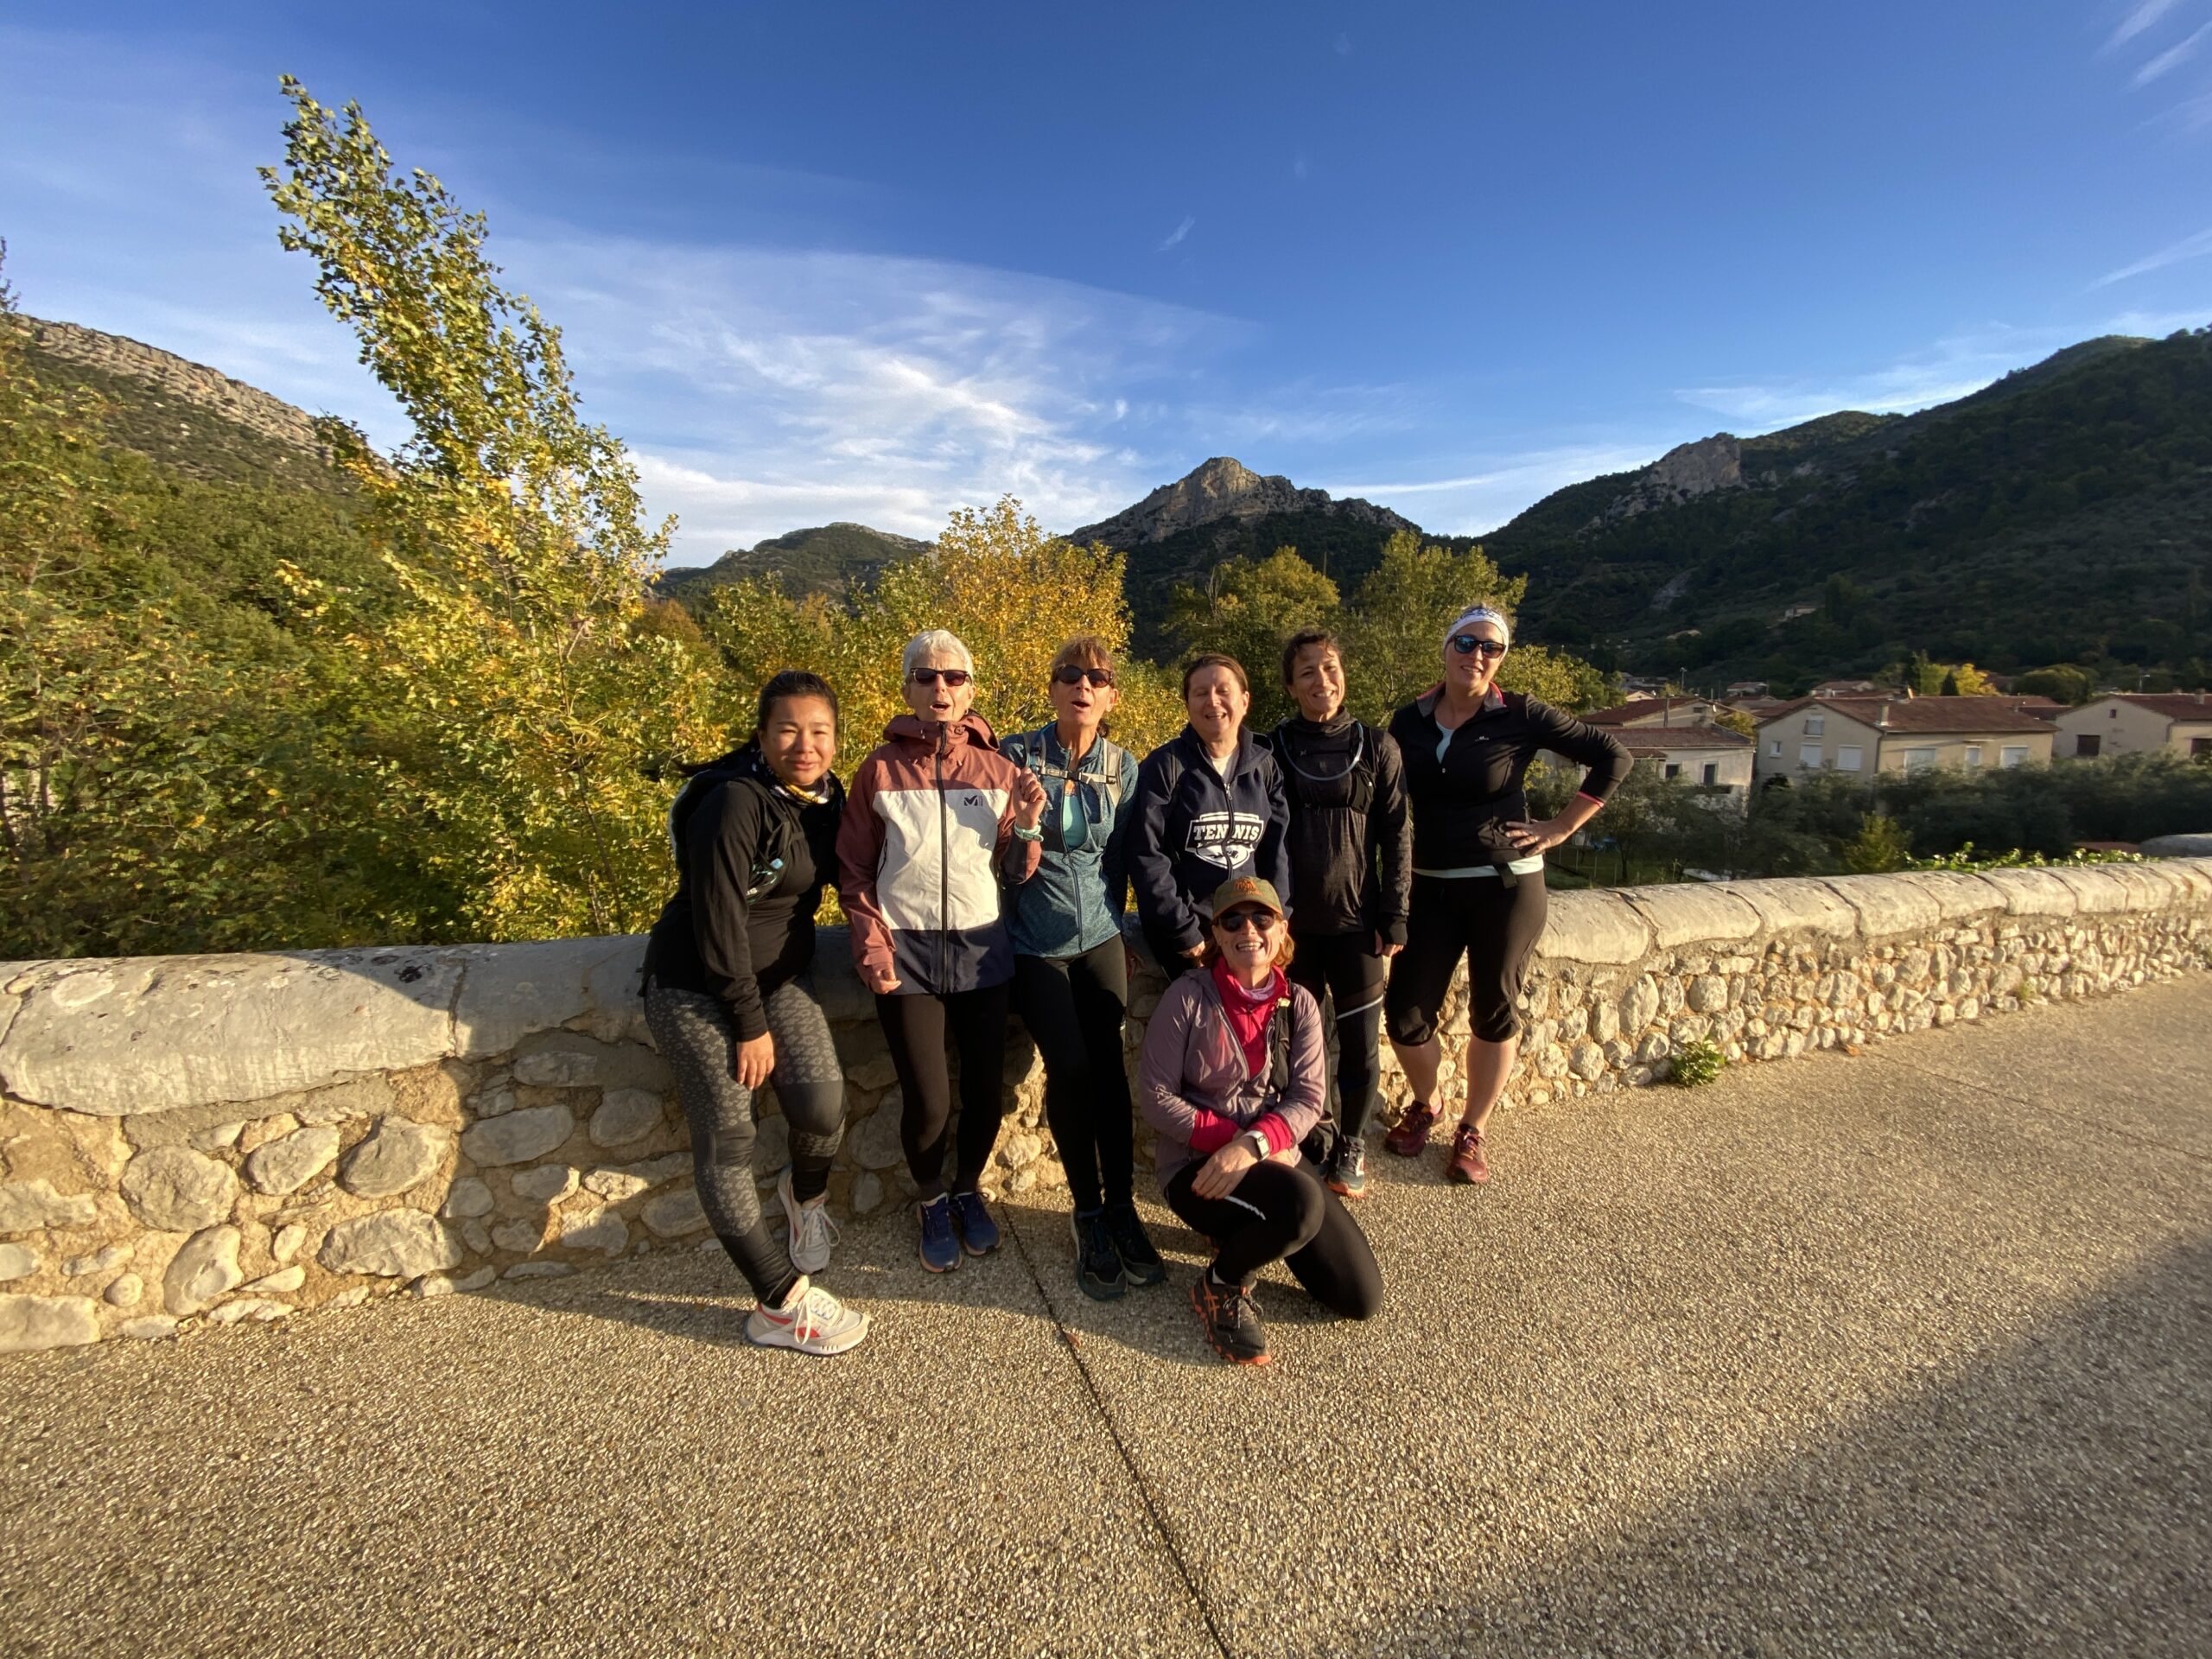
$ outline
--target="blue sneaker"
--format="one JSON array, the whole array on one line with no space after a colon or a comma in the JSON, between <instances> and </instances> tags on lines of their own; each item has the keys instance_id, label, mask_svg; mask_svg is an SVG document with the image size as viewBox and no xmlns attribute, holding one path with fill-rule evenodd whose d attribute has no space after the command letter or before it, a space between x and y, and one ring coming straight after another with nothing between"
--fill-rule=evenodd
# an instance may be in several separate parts
<instances>
[{"instance_id":1,"label":"blue sneaker","mask_svg":"<svg viewBox=\"0 0 2212 1659\"><path fill-rule=\"evenodd\" d=\"M934 1273L946 1273L958 1268L962 1259L961 1245L955 1235L951 1202L943 1194L935 1199L917 1205L920 1228L919 1256L924 1268Z\"/></svg>"},{"instance_id":2,"label":"blue sneaker","mask_svg":"<svg viewBox=\"0 0 2212 1659\"><path fill-rule=\"evenodd\" d=\"M967 1253L980 1257L997 1249L1001 1243L1001 1232L979 1193L970 1191L951 1193L950 1201L954 1219Z\"/></svg>"}]
</instances>

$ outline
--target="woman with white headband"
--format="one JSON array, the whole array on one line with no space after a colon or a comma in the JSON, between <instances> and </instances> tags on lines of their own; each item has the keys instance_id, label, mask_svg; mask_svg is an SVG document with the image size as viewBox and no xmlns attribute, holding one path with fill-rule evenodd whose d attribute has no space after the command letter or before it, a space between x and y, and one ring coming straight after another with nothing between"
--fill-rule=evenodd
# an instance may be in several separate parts
<instances>
[{"instance_id":1,"label":"woman with white headband","mask_svg":"<svg viewBox=\"0 0 2212 1659\"><path fill-rule=\"evenodd\" d=\"M1385 1001L1385 1027L1411 1087L1413 1098L1384 1145L1400 1156L1420 1156L1440 1111L1436 1099L1441 1065L1438 1026L1445 997L1461 957L1468 961L1471 1034L1465 1059L1466 1098L1446 1167L1450 1179L1487 1181L1486 1125L1516 1063L1521 1025L1516 1005L1527 959L1544 925L1544 854L1586 824L1630 769L1630 756L1613 737L1528 695L1501 690L1492 683L1510 642L1510 620L1495 608L1478 604L1462 612L1444 632L1441 683L1395 714L1389 730L1402 753L1414 827L1413 887L1406 947L1394 960ZM1554 818L1531 821L1522 784L1529 766L1541 750L1559 754L1586 768L1581 790Z\"/></svg>"}]
</instances>

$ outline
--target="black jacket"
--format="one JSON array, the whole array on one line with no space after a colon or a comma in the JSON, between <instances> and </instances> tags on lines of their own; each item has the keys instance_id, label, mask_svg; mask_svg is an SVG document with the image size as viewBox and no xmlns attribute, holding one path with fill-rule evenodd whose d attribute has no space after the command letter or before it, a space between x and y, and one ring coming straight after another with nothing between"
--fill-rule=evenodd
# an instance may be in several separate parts
<instances>
[{"instance_id":1,"label":"black jacket","mask_svg":"<svg viewBox=\"0 0 2212 1659\"><path fill-rule=\"evenodd\" d=\"M1587 769L1580 792L1602 802L1630 772L1632 759L1615 737L1532 696L1492 690L1483 709L1457 729L1441 760L1436 753L1443 733L1433 717L1440 687L1396 711L1389 728L1401 752L1412 807L1414 866L1431 870L1503 863L1517 855L1505 835L1504 825L1529 816L1522 784L1528 766L1540 751L1550 751Z\"/></svg>"},{"instance_id":2,"label":"black jacket","mask_svg":"<svg viewBox=\"0 0 2212 1659\"><path fill-rule=\"evenodd\" d=\"M1186 725L1181 734L1149 753L1139 769L1125 857L1141 922L1150 934L1172 938L1179 950L1198 946L1205 938L1201 910L1221 884L1236 875L1255 874L1273 883L1287 907L1295 906L1284 838L1289 811L1273 753L1248 731L1241 731L1225 780L1212 767L1196 734Z\"/></svg>"},{"instance_id":3,"label":"black jacket","mask_svg":"<svg viewBox=\"0 0 2212 1659\"><path fill-rule=\"evenodd\" d=\"M1382 934L1387 943L1404 944L1411 885L1412 838L1402 764L1397 744L1386 734L1342 714L1326 727L1294 715L1279 723L1270 740L1282 777L1291 814L1286 842L1298 897L1295 932L1306 935Z\"/></svg>"},{"instance_id":4,"label":"black jacket","mask_svg":"<svg viewBox=\"0 0 2212 1659\"><path fill-rule=\"evenodd\" d=\"M844 794L834 774L824 780L824 804L803 803L776 779L755 749L747 747L723 758L690 779L671 808L670 831L678 873L678 887L652 930L644 965L646 982L719 997L728 1006L740 1039L749 1040L767 1031L762 995L806 969L815 953L814 918L823 887L836 872L836 842Z\"/></svg>"}]
</instances>

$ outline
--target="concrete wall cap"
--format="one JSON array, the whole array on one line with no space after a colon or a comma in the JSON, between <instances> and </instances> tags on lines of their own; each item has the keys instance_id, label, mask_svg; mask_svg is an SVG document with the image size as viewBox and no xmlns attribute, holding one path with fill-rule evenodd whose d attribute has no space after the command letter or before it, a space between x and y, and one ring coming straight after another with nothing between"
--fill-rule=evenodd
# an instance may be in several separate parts
<instances>
[{"instance_id":1,"label":"concrete wall cap","mask_svg":"<svg viewBox=\"0 0 2212 1659\"><path fill-rule=\"evenodd\" d=\"M2008 914L2023 917L2063 917L2075 914L2076 902L2073 890L2049 869L2021 868L1985 871L1981 878L2002 896Z\"/></svg>"},{"instance_id":2,"label":"concrete wall cap","mask_svg":"<svg viewBox=\"0 0 2212 1659\"><path fill-rule=\"evenodd\" d=\"M1821 881L1806 877L1732 882L1726 890L1750 905L1759 918L1761 930L1768 933L1808 932L1831 937L1849 937L1859 932L1859 913Z\"/></svg>"},{"instance_id":3,"label":"concrete wall cap","mask_svg":"<svg viewBox=\"0 0 2212 1659\"><path fill-rule=\"evenodd\" d=\"M2095 868L2118 882L2126 894L2126 907L2131 911L2158 911L2175 906L2179 896L2177 888L2151 864L2115 863Z\"/></svg>"},{"instance_id":4,"label":"concrete wall cap","mask_svg":"<svg viewBox=\"0 0 2212 1659\"><path fill-rule=\"evenodd\" d=\"M1651 933L1641 915L1614 892L1573 891L1549 894L1545 926L1535 949L1539 960L1618 964L1639 961L1651 948Z\"/></svg>"},{"instance_id":5,"label":"concrete wall cap","mask_svg":"<svg viewBox=\"0 0 2212 1659\"><path fill-rule=\"evenodd\" d=\"M2054 866L2049 873L2067 886L2075 899L2077 913L2084 914L2120 912L2128 909L2132 889L2114 878L2110 870L2118 867Z\"/></svg>"},{"instance_id":6,"label":"concrete wall cap","mask_svg":"<svg viewBox=\"0 0 2212 1659\"><path fill-rule=\"evenodd\" d=\"M1739 942L1751 938L1761 927L1759 912L1733 891L1732 884L1680 884L1617 890L1650 927L1654 945L1660 949L1675 949L1691 944Z\"/></svg>"},{"instance_id":7,"label":"concrete wall cap","mask_svg":"<svg viewBox=\"0 0 2212 1659\"><path fill-rule=\"evenodd\" d=\"M459 982L459 963L449 951L396 949L248 955L86 960L37 975L0 1045L0 1078L9 1092L26 1101L105 1117L165 1111L310 1090L360 1073L401 1071L446 1058L451 1048L451 1008Z\"/></svg>"},{"instance_id":8,"label":"concrete wall cap","mask_svg":"<svg viewBox=\"0 0 2212 1659\"><path fill-rule=\"evenodd\" d=\"M2162 860L2151 867L2185 893L2187 903L2195 908L2212 905L2212 858L2171 858Z\"/></svg>"},{"instance_id":9,"label":"concrete wall cap","mask_svg":"<svg viewBox=\"0 0 2212 1659\"><path fill-rule=\"evenodd\" d=\"M645 947L644 937L619 935L467 948L454 953L462 965L460 993L454 1007L454 1054L462 1059L482 1058L512 1051L524 1037L591 1016L617 995L635 1001L637 971Z\"/></svg>"},{"instance_id":10,"label":"concrete wall cap","mask_svg":"<svg viewBox=\"0 0 2212 1659\"><path fill-rule=\"evenodd\" d=\"M1861 931L1869 940L1928 931L1942 924L1942 909L1936 894L1900 874L1848 875L1824 878L1825 884L1858 912Z\"/></svg>"},{"instance_id":11,"label":"concrete wall cap","mask_svg":"<svg viewBox=\"0 0 2212 1659\"><path fill-rule=\"evenodd\" d=\"M2004 893L1990 886L1981 873L1955 871L1900 872L1894 879L1911 882L1936 899L1944 921L1960 920L2005 908Z\"/></svg>"}]
</instances>

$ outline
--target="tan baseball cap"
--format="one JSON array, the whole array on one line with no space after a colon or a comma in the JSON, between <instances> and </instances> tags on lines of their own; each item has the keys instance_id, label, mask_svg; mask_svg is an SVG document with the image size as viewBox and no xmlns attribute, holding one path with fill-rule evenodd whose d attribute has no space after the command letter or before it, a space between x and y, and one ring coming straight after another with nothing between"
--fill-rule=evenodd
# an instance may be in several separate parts
<instances>
[{"instance_id":1,"label":"tan baseball cap","mask_svg":"<svg viewBox=\"0 0 2212 1659\"><path fill-rule=\"evenodd\" d=\"M1231 878L1216 888L1210 902L1210 914L1217 917L1232 906L1242 905L1255 905L1268 910L1280 918L1287 914L1276 890L1269 881L1252 875Z\"/></svg>"}]
</instances>

